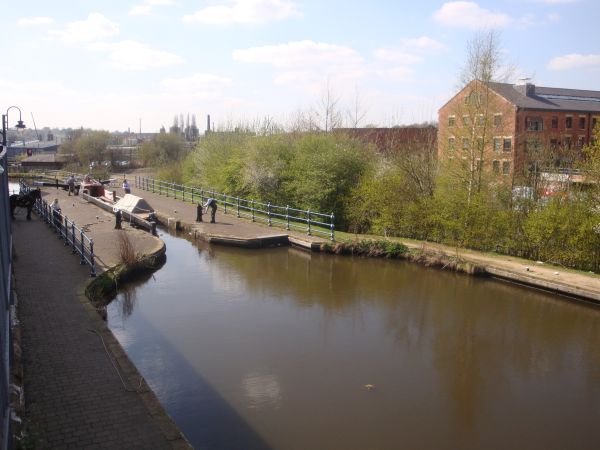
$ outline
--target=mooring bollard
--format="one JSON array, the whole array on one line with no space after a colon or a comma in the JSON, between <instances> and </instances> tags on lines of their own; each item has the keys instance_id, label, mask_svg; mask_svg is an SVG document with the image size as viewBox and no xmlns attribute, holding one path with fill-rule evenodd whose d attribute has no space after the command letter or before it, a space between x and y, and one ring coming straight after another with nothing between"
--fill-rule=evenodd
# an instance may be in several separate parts
<instances>
[{"instance_id":1,"label":"mooring bollard","mask_svg":"<svg viewBox=\"0 0 600 450\"><path fill-rule=\"evenodd\" d=\"M120 209L117 209L115 213L115 229L122 229L122 224L121 226L122 218L122 213Z\"/></svg>"},{"instance_id":2,"label":"mooring bollard","mask_svg":"<svg viewBox=\"0 0 600 450\"><path fill-rule=\"evenodd\" d=\"M199 203L197 205L197 213L196 222L203 222L202 217L202 205L203 204Z\"/></svg>"}]
</instances>

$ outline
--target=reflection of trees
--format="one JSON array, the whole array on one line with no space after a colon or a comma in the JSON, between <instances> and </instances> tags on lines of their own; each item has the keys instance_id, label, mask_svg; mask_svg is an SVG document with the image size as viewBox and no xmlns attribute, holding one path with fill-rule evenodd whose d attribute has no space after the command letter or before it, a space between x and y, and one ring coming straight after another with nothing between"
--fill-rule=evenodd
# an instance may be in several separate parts
<instances>
[{"instance_id":1,"label":"reflection of trees","mask_svg":"<svg viewBox=\"0 0 600 450\"><path fill-rule=\"evenodd\" d=\"M122 318L128 318L132 313L134 309L135 303L137 302L136 287L126 289L120 293L120 297Z\"/></svg>"}]
</instances>

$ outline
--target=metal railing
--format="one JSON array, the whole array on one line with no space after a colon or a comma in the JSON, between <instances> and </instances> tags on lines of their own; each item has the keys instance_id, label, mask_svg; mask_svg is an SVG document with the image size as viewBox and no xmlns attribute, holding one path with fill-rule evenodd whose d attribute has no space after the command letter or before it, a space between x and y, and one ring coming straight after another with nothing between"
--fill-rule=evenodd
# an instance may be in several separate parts
<instances>
[{"instance_id":1,"label":"metal railing","mask_svg":"<svg viewBox=\"0 0 600 450\"><path fill-rule=\"evenodd\" d=\"M135 176L135 187L144 190L187 202L198 203L203 203L209 198L213 198L223 207L224 213L234 214L238 217L248 218L255 222L263 222L271 226L276 225L283 226L287 230L298 230L305 231L308 235L317 234L326 236L333 241L335 235L334 214L325 214L309 210L304 210L245 199L210 190L177 184L140 176Z\"/></svg>"},{"instance_id":2,"label":"metal railing","mask_svg":"<svg viewBox=\"0 0 600 450\"><path fill-rule=\"evenodd\" d=\"M0 448L9 448L10 436L10 410L9 391L12 356L11 309L13 306L13 301L11 280L12 268L12 241L9 196L7 157L7 151L5 146L0 153L0 273L0 405Z\"/></svg>"},{"instance_id":3,"label":"metal railing","mask_svg":"<svg viewBox=\"0 0 600 450\"><path fill-rule=\"evenodd\" d=\"M37 200L34 208L35 212L51 227L63 242L65 247L70 247L73 254L78 254L80 258L80 265L89 265L91 269L90 276L96 277L96 270L93 239L89 238L82 229L76 226L75 222L71 220L65 215L58 211L53 210L49 204L44 200ZM20 180L21 190L28 193L31 188Z\"/></svg>"}]
</instances>

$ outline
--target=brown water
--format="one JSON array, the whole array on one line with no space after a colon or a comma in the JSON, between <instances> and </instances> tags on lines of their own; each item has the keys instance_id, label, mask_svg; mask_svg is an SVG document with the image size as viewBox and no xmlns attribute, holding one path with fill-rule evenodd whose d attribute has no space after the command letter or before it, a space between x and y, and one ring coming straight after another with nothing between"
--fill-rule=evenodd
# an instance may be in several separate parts
<instances>
[{"instance_id":1,"label":"brown water","mask_svg":"<svg viewBox=\"0 0 600 450\"><path fill-rule=\"evenodd\" d=\"M229 450L264 449L286 450L453 449L600 449L600 310L522 287L423 268L403 262L310 254L287 248L254 251L220 247L195 248L190 242L164 234L168 252L166 265L143 283L120 295L109 307L109 325L169 413L196 448Z\"/></svg>"}]
</instances>

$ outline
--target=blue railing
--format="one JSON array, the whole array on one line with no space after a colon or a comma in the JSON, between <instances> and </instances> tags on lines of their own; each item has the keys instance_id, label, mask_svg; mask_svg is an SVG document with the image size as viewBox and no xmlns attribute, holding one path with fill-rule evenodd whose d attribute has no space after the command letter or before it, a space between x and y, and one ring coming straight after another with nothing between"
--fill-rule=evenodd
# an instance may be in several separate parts
<instances>
[{"instance_id":1,"label":"blue railing","mask_svg":"<svg viewBox=\"0 0 600 450\"><path fill-rule=\"evenodd\" d=\"M214 198L223 207L224 213L234 214L238 217L250 218L253 222L263 222L270 226L279 225L288 230L294 229L304 231L309 235L315 234L327 236L333 241L335 233L334 214L326 214L308 210L304 210L246 199L217 192L213 190L187 186L146 177L135 176L135 187L144 190L184 201L189 201L193 203L203 203L209 198Z\"/></svg>"},{"instance_id":2,"label":"blue railing","mask_svg":"<svg viewBox=\"0 0 600 450\"><path fill-rule=\"evenodd\" d=\"M49 204L44 200L38 200L33 208L39 216L50 226L64 243L64 247L70 247L73 254L78 254L80 258L80 265L89 265L91 269L90 276L96 277L96 270L93 238L89 238L82 229L76 226L75 222L71 220L65 215L58 211L53 210ZM28 192L31 188L21 180L20 184L22 192Z\"/></svg>"}]
</instances>

